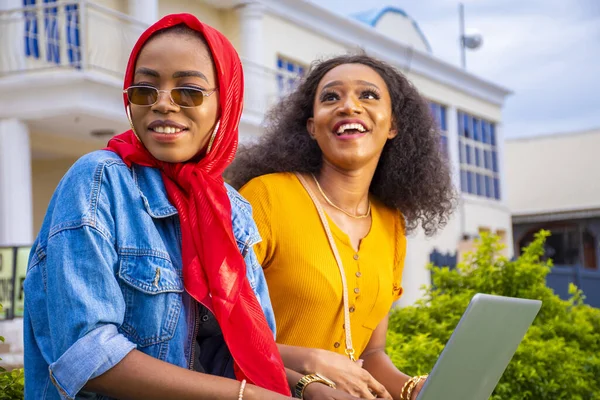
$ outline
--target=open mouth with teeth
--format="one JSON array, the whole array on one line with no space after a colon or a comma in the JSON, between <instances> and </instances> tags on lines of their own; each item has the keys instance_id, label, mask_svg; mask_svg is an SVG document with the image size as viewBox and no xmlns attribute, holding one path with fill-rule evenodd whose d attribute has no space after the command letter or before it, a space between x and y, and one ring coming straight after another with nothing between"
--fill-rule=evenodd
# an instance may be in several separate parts
<instances>
[{"instance_id":1,"label":"open mouth with teeth","mask_svg":"<svg viewBox=\"0 0 600 400\"><path fill-rule=\"evenodd\" d=\"M183 129L167 126L156 126L158 127L151 128L149 129L157 133L166 134L177 134L187 129Z\"/></svg>"},{"instance_id":2,"label":"open mouth with teeth","mask_svg":"<svg viewBox=\"0 0 600 400\"><path fill-rule=\"evenodd\" d=\"M338 136L353 135L362 134L367 132L367 130L362 124L356 123L350 123L348 124L344 124L339 127L335 133Z\"/></svg>"}]
</instances>

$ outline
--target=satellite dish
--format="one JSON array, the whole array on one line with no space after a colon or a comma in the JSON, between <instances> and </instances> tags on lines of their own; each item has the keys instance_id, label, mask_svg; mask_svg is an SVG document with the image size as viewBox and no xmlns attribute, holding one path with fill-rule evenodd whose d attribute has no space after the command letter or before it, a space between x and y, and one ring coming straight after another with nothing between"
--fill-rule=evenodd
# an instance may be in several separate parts
<instances>
[{"instance_id":1,"label":"satellite dish","mask_svg":"<svg viewBox=\"0 0 600 400\"><path fill-rule=\"evenodd\" d=\"M470 29L462 38L464 47L473 50L477 49L482 46L483 42L483 36L479 31L474 29Z\"/></svg>"}]
</instances>

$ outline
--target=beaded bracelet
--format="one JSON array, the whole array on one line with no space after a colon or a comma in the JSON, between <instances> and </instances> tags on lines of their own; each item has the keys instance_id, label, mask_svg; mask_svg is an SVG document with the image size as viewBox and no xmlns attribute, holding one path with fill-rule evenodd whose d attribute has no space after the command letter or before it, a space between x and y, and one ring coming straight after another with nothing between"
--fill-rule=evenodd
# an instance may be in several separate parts
<instances>
[{"instance_id":1,"label":"beaded bracelet","mask_svg":"<svg viewBox=\"0 0 600 400\"><path fill-rule=\"evenodd\" d=\"M243 400L243 397L246 384L246 380L245 379L241 381L240 389L238 395L238 400Z\"/></svg>"}]
</instances>

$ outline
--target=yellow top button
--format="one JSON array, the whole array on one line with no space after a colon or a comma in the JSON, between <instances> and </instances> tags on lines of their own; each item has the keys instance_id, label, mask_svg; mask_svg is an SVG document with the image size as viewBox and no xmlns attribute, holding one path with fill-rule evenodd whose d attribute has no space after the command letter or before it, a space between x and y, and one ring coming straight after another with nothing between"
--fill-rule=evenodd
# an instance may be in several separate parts
<instances>
[{"instance_id":1,"label":"yellow top button","mask_svg":"<svg viewBox=\"0 0 600 400\"><path fill-rule=\"evenodd\" d=\"M354 293L358 294L360 291L360 289L358 288L354 288Z\"/></svg>"},{"instance_id":2,"label":"yellow top button","mask_svg":"<svg viewBox=\"0 0 600 400\"><path fill-rule=\"evenodd\" d=\"M358 254L354 254L353 258L355 259L353 260L358 260L359 259L359 255Z\"/></svg>"},{"instance_id":3,"label":"yellow top button","mask_svg":"<svg viewBox=\"0 0 600 400\"><path fill-rule=\"evenodd\" d=\"M356 277L361 277L361 275L362 275L360 271L358 271L355 273Z\"/></svg>"}]
</instances>

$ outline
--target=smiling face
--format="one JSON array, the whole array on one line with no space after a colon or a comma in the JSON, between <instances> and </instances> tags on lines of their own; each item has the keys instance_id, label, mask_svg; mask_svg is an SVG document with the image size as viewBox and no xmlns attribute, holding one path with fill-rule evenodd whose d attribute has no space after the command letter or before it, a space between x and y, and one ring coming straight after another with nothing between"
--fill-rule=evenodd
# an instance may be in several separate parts
<instances>
[{"instance_id":1,"label":"smiling face","mask_svg":"<svg viewBox=\"0 0 600 400\"><path fill-rule=\"evenodd\" d=\"M219 116L219 102L218 91L204 98L201 106L184 108L172 102L169 93L172 88L179 87L201 89L209 92L218 85L213 61L209 49L201 39L190 34L172 33L166 32L151 39L146 43L140 53L136 62L133 86L150 86L168 92L160 92L157 102L151 106L142 106L130 104L132 123L136 133L148 151L158 160L175 163L188 161L196 156L207 147L211 135Z\"/></svg>"},{"instance_id":2,"label":"smiling face","mask_svg":"<svg viewBox=\"0 0 600 400\"><path fill-rule=\"evenodd\" d=\"M342 64L332 69L324 75L319 83L313 105L313 117L307 121L308 132L318 143L325 161L339 168L347 170L356 169L371 162L377 164L386 141L396 136L397 132L393 125L391 98L386 84L382 77L372 68L362 64Z\"/></svg>"}]
</instances>

